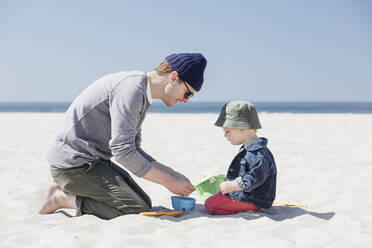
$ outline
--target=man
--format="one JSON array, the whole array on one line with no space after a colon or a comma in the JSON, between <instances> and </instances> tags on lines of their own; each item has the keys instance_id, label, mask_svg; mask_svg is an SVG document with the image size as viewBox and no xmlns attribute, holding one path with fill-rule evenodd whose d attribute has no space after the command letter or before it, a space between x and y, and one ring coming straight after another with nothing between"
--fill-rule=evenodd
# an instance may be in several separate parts
<instances>
[{"instance_id":1,"label":"man","mask_svg":"<svg viewBox=\"0 0 372 248\"><path fill-rule=\"evenodd\" d=\"M153 71L147 73L135 71L114 73L99 79L93 83L76 98L64 115L62 127L48 155L48 160L51 165L51 171L54 181L50 187L47 199L39 211L40 215L52 213L61 208L68 208L77 209L77 215L86 214L92 214L104 219L110 219L121 215L137 213L151 210L151 201L147 194L141 189L126 171L130 171L137 176L164 186L171 192L177 195L187 196L195 190L187 177L158 162L140 148L141 138L141 125L150 106L153 98L162 100L167 106L172 106L178 102L187 103L190 97L201 89L204 80L203 76L207 61L201 53L181 53L168 55L163 62Z\"/></svg>"}]
</instances>

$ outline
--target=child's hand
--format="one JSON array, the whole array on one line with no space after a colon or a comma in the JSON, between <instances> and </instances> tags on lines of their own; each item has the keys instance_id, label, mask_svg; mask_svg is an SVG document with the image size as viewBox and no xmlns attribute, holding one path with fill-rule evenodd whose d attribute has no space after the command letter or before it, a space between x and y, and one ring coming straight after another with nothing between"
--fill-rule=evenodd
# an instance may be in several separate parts
<instances>
[{"instance_id":1,"label":"child's hand","mask_svg":"<svg viewBox=\"0 0 372 248\"><path fill-rule=\"evenodd\" d=\"M237 183L238 182L232 181L224 181L226 182L222 182L219 186L219 190L220 190L222 194L226 194L230 192L235 191L241 190L241 189Z\"/></svg>"}]
</instances>

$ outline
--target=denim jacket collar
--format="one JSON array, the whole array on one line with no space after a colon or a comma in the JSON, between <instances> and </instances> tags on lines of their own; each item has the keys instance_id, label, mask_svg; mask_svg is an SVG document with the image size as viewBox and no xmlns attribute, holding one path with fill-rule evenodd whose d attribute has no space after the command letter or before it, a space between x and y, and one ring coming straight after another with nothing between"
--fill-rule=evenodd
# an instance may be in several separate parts
<instances>
[{"instance_id":1,"label":"denim jacket collar","mask_svg":"<svg viewBox=\"0 0 372 248\"><path fill-rule=\"evenodd\" d=\"M251 152L267 146L268 141L267 139L263 137L259 137L259 138L247 146L242 145L239 152L243 151L243 149L244 149Z\"/></svg>"}]
</instances>

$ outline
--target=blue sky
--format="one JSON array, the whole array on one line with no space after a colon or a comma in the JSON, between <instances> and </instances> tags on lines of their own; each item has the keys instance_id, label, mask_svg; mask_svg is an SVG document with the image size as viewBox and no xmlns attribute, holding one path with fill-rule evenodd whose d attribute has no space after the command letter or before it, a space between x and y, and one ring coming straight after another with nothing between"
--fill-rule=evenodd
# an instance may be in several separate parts
<instances>
[{"instance_id":1,"label":"blue sky","mask_svg":"<svg viewBox=\"0 0 372 248\"><path fill-rule=\"evenodd\" d=\"M103 75L124 70L135 70L150 71L160 63L167 54L178 52L202 52L208 60L205 76L205 83L201 91L193 100L204 101L248 100L253 101L372 101L372 1L365 0L305 1L235 1L214 1L210 0L166 1L67 1L16 1L0 1L0 101L71 101L89 84Z\"/></svg>"}]
</instances>

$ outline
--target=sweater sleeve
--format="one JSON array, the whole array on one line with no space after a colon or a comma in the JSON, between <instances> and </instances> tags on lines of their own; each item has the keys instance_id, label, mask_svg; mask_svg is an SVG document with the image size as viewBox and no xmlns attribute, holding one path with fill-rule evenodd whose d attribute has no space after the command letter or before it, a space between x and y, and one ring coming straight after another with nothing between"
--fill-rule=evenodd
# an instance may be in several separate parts
<instances>
[{"instance_id":1,"label":"sweater sleeve","mask_svg":"<svg viewBox=\"0 0 372 248\"><path fill-rule=\"evenodd\" d=\"M111 121L111 134L110 147L113 157L113 161L123 166L137 176L140 177L144 176L151 168L153 159L139 148L140 142L140 130L137 129L139 117L144 109L144 102L145 94L139 87L129 87L132 85L125 85L119 83L117 87L115 87L111 93L109 102Z\"/></svg>"}]
</instances>

